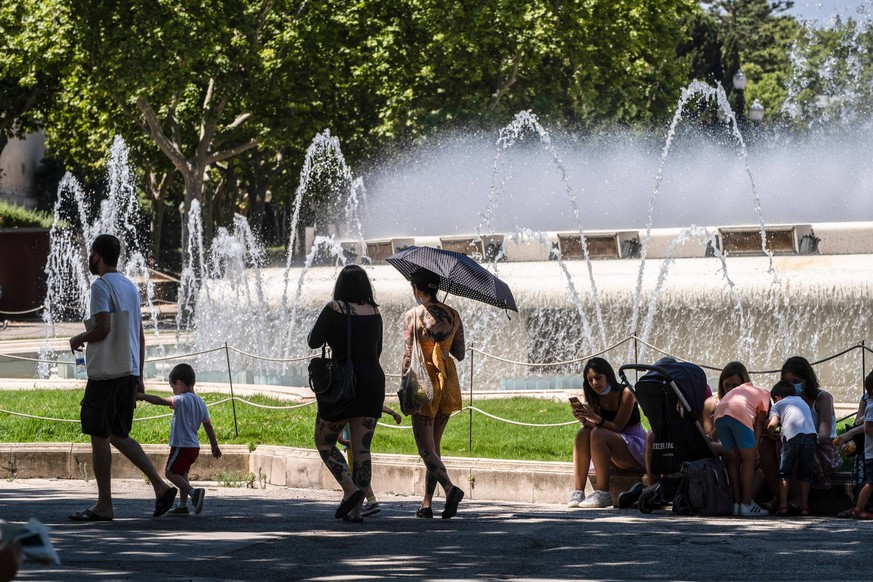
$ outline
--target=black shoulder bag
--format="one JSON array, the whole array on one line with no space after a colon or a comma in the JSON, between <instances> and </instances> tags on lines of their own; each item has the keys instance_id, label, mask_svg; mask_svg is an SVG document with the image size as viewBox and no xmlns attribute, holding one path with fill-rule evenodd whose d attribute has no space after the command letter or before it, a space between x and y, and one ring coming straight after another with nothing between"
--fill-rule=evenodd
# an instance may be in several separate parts
<instances>
[{"instance_id":1,"label":"black shoulder bag","mask_svg":"<svg viewBox=\"0 0 873 582\"><path fill-rule=\"evenodd\" d=\"M322 355L311 359L308 367L310 387L316 395L318 402L322 405L339 410L354 401L356 393L356 382L351 357L351 316L349 306L345 302L347 326L347 350L345 362L340 364L336 359L326 357L326 349L324 344L322 348Z\"/></svg>"}]
</instances>

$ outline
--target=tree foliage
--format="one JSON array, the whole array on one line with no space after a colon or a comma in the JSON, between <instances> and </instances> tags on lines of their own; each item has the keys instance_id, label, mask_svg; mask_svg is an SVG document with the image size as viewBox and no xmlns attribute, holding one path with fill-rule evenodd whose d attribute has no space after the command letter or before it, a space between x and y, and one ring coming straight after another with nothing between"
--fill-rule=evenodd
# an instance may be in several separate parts
<instances>
[{"instance_id":1,"label":"tree foliage","mask_svg":"<svg viewBox=\"0 0 873 582\"><path fill-rule=\"evenodd\" d=\"M258 229L265 214L292 203L304 152L314 136L327 129L340 138L347 162L359 169L384 154L451 128L500 128L518 111L532 108L547 125L585 131L611 124L646 126L669 118L681 89L692 79L720 82L731 92L730 78L741 67L749 79L748 98L761 98L771 116L792 99L804 112L815 95L844 93L841 79L860 81L870 77L868 64L839 67L827 60L842 52L856 64L863 55L851 47L870 44L869 34L848 26L831 32L806 30L784 12L792 2L759 0L537 0L526 2L503 0L105 0L7 0L0 8L0 134L44 126L50 151L87 182L97 182L113 136L120 134L131 148L151 214L156 256L163 227L180 202L201 201L207 225L228 225L234 212L247 212ZM262 228L279 236L282 219L276 218Z\"/></svg>"}]
</instances>

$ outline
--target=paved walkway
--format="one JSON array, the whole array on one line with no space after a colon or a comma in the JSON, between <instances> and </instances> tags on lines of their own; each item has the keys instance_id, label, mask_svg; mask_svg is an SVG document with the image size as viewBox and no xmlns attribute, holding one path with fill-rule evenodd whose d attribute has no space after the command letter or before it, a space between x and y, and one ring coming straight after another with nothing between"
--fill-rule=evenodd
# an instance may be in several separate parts
<instances>
[{"instance_id":1,"label":"paved walkway","mask_svg":"<svg viewBox=\"0 0 873 582\"><path fill-rule=\"evenodd\" d=\"M273 487L262 489L236 489L212 484L208 486L204 511L200 516L151 518L150 488L142 481L114 481L117 520L106 523L72 523L65 516L90 505L96 492L94 482L33 479L0 482L0 517L16 523L35 517L48 524L63 564L49 567L25 561L19 580L127 579L248 580L398 578L480 579L859 580L870 579L869 555L873 537L873 524L826 518L757 519L729 518L680 518L662 510L646 516L634 510L568 510L560 506L472 501L462 503L457 518L424 520L413 517L418 498L383 495L384 511L359 525L336 521L332 516L339 497L337 492Z\"/></svg>"}]
</instances>

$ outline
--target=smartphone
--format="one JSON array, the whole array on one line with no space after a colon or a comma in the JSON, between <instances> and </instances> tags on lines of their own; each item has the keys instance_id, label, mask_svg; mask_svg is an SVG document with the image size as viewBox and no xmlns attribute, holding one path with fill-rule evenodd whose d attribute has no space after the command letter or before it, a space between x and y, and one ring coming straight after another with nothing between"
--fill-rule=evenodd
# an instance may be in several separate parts
<instances>
[{"instance_id":1,"label":"smartphone","mask_svg":"<svg viewBox=\"0 0 873 582\"><path fill-rule=\"evenodd\" d=\"M569 401L574 408L579 408L583 407L581 402L577 397L573 396L569 397Z\"/></svg>"}]
</instances>

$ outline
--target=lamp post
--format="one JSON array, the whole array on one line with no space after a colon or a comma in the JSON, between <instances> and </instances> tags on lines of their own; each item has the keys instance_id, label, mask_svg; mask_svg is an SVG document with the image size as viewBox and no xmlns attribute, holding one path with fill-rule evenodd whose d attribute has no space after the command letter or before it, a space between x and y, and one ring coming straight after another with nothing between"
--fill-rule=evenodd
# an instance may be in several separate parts
<instances>
[{"instance_id":1,"label":"lamp post","mask_svg":"<svg viewBox=\"0 0 873 582\"><path fill-rule=\"evenodd\" d=\"M742 121L745 116L745 108L744 91L746 86L747 80L741 69L738 69L733 78L733 86L737 93L736 100L736 116L738 121Z\"/></svg>"},{"instance_id":2,"label":"lamp post","mask_svg":"<svg viewBox=\"0 0 873 582\"><path fill-rule=\"evenodd\" d=\"M749 118L757 124L761 122L764 118L765 110L764 106L760 103L758 99L755 99L749 110Z\"/></svg>"}]
</instances>

